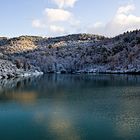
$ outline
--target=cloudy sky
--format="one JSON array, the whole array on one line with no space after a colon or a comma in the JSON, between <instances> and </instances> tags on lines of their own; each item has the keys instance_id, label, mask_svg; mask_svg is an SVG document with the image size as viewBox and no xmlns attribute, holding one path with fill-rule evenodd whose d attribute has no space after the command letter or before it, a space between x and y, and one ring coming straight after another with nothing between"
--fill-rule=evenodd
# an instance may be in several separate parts
<instances>
[{"instance_id":1,"label":"cloudy sky","mask_svg":"<svg viewBox=\"0 0 140 140\"><path fill-rule=\"evenodd\" d=\"M29 35L52 36L58 36L67 34L80 33L86 33L101 34L107 36L114 36L124 32L128 30L140 29L140 0L0 0L0 36L7 36L11 37L23 35Z\"/></svg>"}]
</instances>

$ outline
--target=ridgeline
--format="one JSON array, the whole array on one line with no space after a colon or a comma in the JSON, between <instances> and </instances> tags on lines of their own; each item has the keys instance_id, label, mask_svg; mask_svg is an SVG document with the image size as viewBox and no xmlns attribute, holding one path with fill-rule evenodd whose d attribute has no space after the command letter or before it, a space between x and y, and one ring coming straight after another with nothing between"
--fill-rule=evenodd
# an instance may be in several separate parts
<instances>
[{"instance_id":1,"label":"ridgeline","mask_svg":"<svg viewBox=\"0 0 140 140\"><path fill-rule=\"evenodd\" d=\"M0 78L11 77L22 75L32 75L32 73L58 73L129 73L140 74L140 30L136 30L131 32L127 32L113 38L108 38L103 36L88 34L77 34L59 37L50 38L46 38L35 36L21 36L16 38L12 38L0 37Z\"/></svg>"}]
</instances>

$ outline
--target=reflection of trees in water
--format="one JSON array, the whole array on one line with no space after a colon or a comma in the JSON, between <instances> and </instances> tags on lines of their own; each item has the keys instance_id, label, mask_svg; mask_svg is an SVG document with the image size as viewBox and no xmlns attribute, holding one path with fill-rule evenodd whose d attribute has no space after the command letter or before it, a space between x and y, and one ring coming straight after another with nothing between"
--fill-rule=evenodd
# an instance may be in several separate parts
<instances>
[{"instance_id":1,"label":"reflection of trees in water","mask_svg":"<svg viewBox=\"0 0 140 140\"><path fill-rule=\"evenodd\" d=\"M29 86L34 82L35 82L39 79L41 78L39 77L30 77L26 78L20 78L8 79L4 79L0 80L0 92L5 90L9 91L8 90L16 89L14 88L18 89L25 88L23 87Z\"/></svg>"},{"instance_id":2,"label":"reflection of trees in water","mask_svg":"<svg viewBox=\"0 0 140 140\"><path fill-rule=\"evenodd\" d=\"M38 123L43 127L47 128L54 134L59 135L58 139L59 138L63 138L70 135L72 139L79 139L79 132L76 131L75 124L79 127L82 123L89 123L92 125L98 121L105 121L107 125L112 124L113 128L111 129L115 134L121 138L130 138L137 134L137 131L140 130L140 109L139 111L140 103L140 90L139 86L140 80L140 76L133 75L57 75L53 75L46 75L38 78L16 79L12 79L7 81L1 81L0 87L3 87L3 91L0 94L0 99L6 100L15 100L24 103L28 101L31 102L36 103L35 108L36 112L34 118L35 116L35 121L39 121ZM37 98L42 98L46 100L37 101ZM88 132L92 133L89 127ZM85 124L85 128L87 125Z\"/></svg>"},{"instance_id":3,"label":"reflection of trees in water","mask_svg":"<svg viewBox=\"0 0 140 140\"><path fill-rule=\"evenodd\" d=\"M127 85L132 82L132 83L136 83L140 82L140 76L138 75L111 75L95 74L96 75L91 74L87 75L89 74L83 75L85 74L79 75L59 75L53 74L55 75L47 75L43 80L42 78L43 83L44 81L51 82L51 84L63 84L67 85L67 84L69 85L73 84L77 83L76 84L80 82L80 83L84 83L85 84L89 82L89 83L91 82L95 84L96 83L97 83L96 87L99 83L102 84L98 86L100 86L103 85L103 87L105 83L109 83L109 86L113 86L113 84L119 84L117 85L123 84L123 86L126 82Z\"/></svg>"},{"instance_id":4,"label":"reflection of trees in water","mask_svg":"<svg viewBox=\"0 0 140 140\"><path fill-rule=\"evenodd\" d=\"M75 94L73 105L75 104L74 108L70 109L70 108L66 109L65 112L71 112L72 109L77 110L77 112L81 113L80 117L81 115L82 117L82 112L88 114L88 110L89 111L91 120L92 119L97 118L101 120L105 119L108 123L113 123L113 130L116 136L117 136L123 139L127 138L128 139L132 139L134 138L139 139L138 130L140 130L140 109L139 111L140 103L140 86L139 88L140 82L140 76L132 75L82 75L84 76L78 75L63 75L65 76L57 75L47 76L47 84L49 88L54 87L52 88L56 88L56 92L57 91L63 91L63 93L68 92L67 89L68 87L70 90L70 94ZM61 127L63 127L63 121L59 120L59 121L58 125L56 121L57 120L57 116L52 122L51 126L53 130L57 133L61 134L61 132L56 130L62 130L63 134L65 134L65 132ZM61 97L68 102L72 99L70 95L68 100L62 96ZM81 94L78 94L78 100L75 100L77 96L76 92L80 92L81 91ZM95 87L99 87L101 89L96 89L96 91L94 91ZM59 95L55 95L56 97L60 96L60 92L58 92ZM57 103L56 107L60 106ZM93 89L89 91L89 88ZM53 89L49 90L53 92ZM111 92L108 95L107 92ZM59 129L59 123L60 125L61 126ZM83 95L82 93L83 91L84 93ZM91 93L93 93L92 95L91 97ZM104 95L106 94L107 96ZM60 109L63 107L59 108Z\"/></svg>"},{"instance_id":5,"label":"reflection of trees in water","mask_svg":"<svg viewBox=\"0 0 140 140\"><path fill-rule=\"evenodd\" d=\"M49 74L44 76L38 77L26 78L16 79L4 80L0 80L0 97L1 99L5 97L6 97L7 94L16 93L20 94L22 92L31 92L35 91L38 95L39 98L43 97L61 98L67 98L67 94L74 95L75 93L75 97L79 98L80 94L83 96L85 96L84 92L87 96L94 92L94 90L102 90L104 87L106 91L108 87L115 87L113 88L119 87L123 87L128 86L132 87L134 84L134 87L138 87L140 82L140 76L138 75L101 75L97 74L93 75L66 75ZM106 96L110 96L110 94L106 94L102 97ZM95 93L94 93L94 95L99 95ZM77 93L81 92L78 95ZM89 90L93 89L92 90L92 91Z\"/></svg>"},{"instance_id":6,"label":"reflection of trees in water","mask_svg":"<svg viewBox=\"0 0 140 140\"><path fill-rule=\"evenodd\" d=\"M33 91L25 90L32 85L32 83L37 81L37 79L41 78L39 77L29 77L27 78L22 78L8 79L8 80L6 79L0 80L0 100L13 100L11 99L16 100L33 100L35 97L36 96Z\"/></svg>"},{"instance_id":7,"label":"reflection of trees in water","mask_svg":"<svg viewBox=\"0 0 140 140\"><path fill-rule=\"evenodd\" d=\"M107 85L111 86L122 85L128 84L127 85L132 83L132 84L140 82L140 76L138 75L111 75L95 74L87 75L89 74L83 75L85 74L79 75L65 75L49 74L42 77L37 77L23 78L11 79L7 80L7 79L0 80L0 91L3 89L10 89L14 88L19 89L23 88L27 86L35 85L35 83L38 87L42 85L46 84L46 86L49 84L53 86L66 85L73 86L73 84L85 84L94 83L94 85L99 86L103 86Z\"/></svg>"},{"instance_id":8,"label":"reflection of trees in water","mask_svg":"<svg viewBox=\"0 0 140 140\"><path fill-rule=\"evenodd\" d=\"M26 79L25 79L17 81L16 86L15 88L18 89L20 89L30 85L31 84L33 79L29 78L28 78Z\"/></svg>"}]
</instances>

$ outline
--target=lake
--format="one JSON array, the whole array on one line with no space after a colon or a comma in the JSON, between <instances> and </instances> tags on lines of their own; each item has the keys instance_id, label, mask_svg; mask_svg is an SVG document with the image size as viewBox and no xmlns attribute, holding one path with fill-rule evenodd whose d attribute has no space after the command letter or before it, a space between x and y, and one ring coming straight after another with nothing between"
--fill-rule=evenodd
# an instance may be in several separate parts
<instances>
[{"instance_id":1,"label":"lake","mask_svg":"<svg viewBox=\"0 0 140 140\"><path fill-rule=\"evenodd\" d=\"M19 79L1 80L0 83L0 140L140 140L140 75L102 75L98 74L80 75L59 75L52 74L43 76L25 79Z\"/></svg>"}]
</instances>

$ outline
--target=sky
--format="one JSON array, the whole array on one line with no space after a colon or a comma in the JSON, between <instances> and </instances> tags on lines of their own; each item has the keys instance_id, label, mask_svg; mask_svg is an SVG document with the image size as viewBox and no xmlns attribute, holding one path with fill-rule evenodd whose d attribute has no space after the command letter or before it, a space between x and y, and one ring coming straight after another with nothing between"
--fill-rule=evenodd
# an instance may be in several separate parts
<instances>
[{"instance_id":1,"label":"sky","mask_svg":"<svg viewBox=\"0 0 140 140\"><path fill-rule=\"evenodd\" d=\"M85 33L89 33L103 35L110 37L115 36L122 33L126 31L132 31L130 30L140 29L140 0L0 0L0 36L14 37L24 35L47 36L59 36L68 34Z\"/></svg>"}]
</instances>

